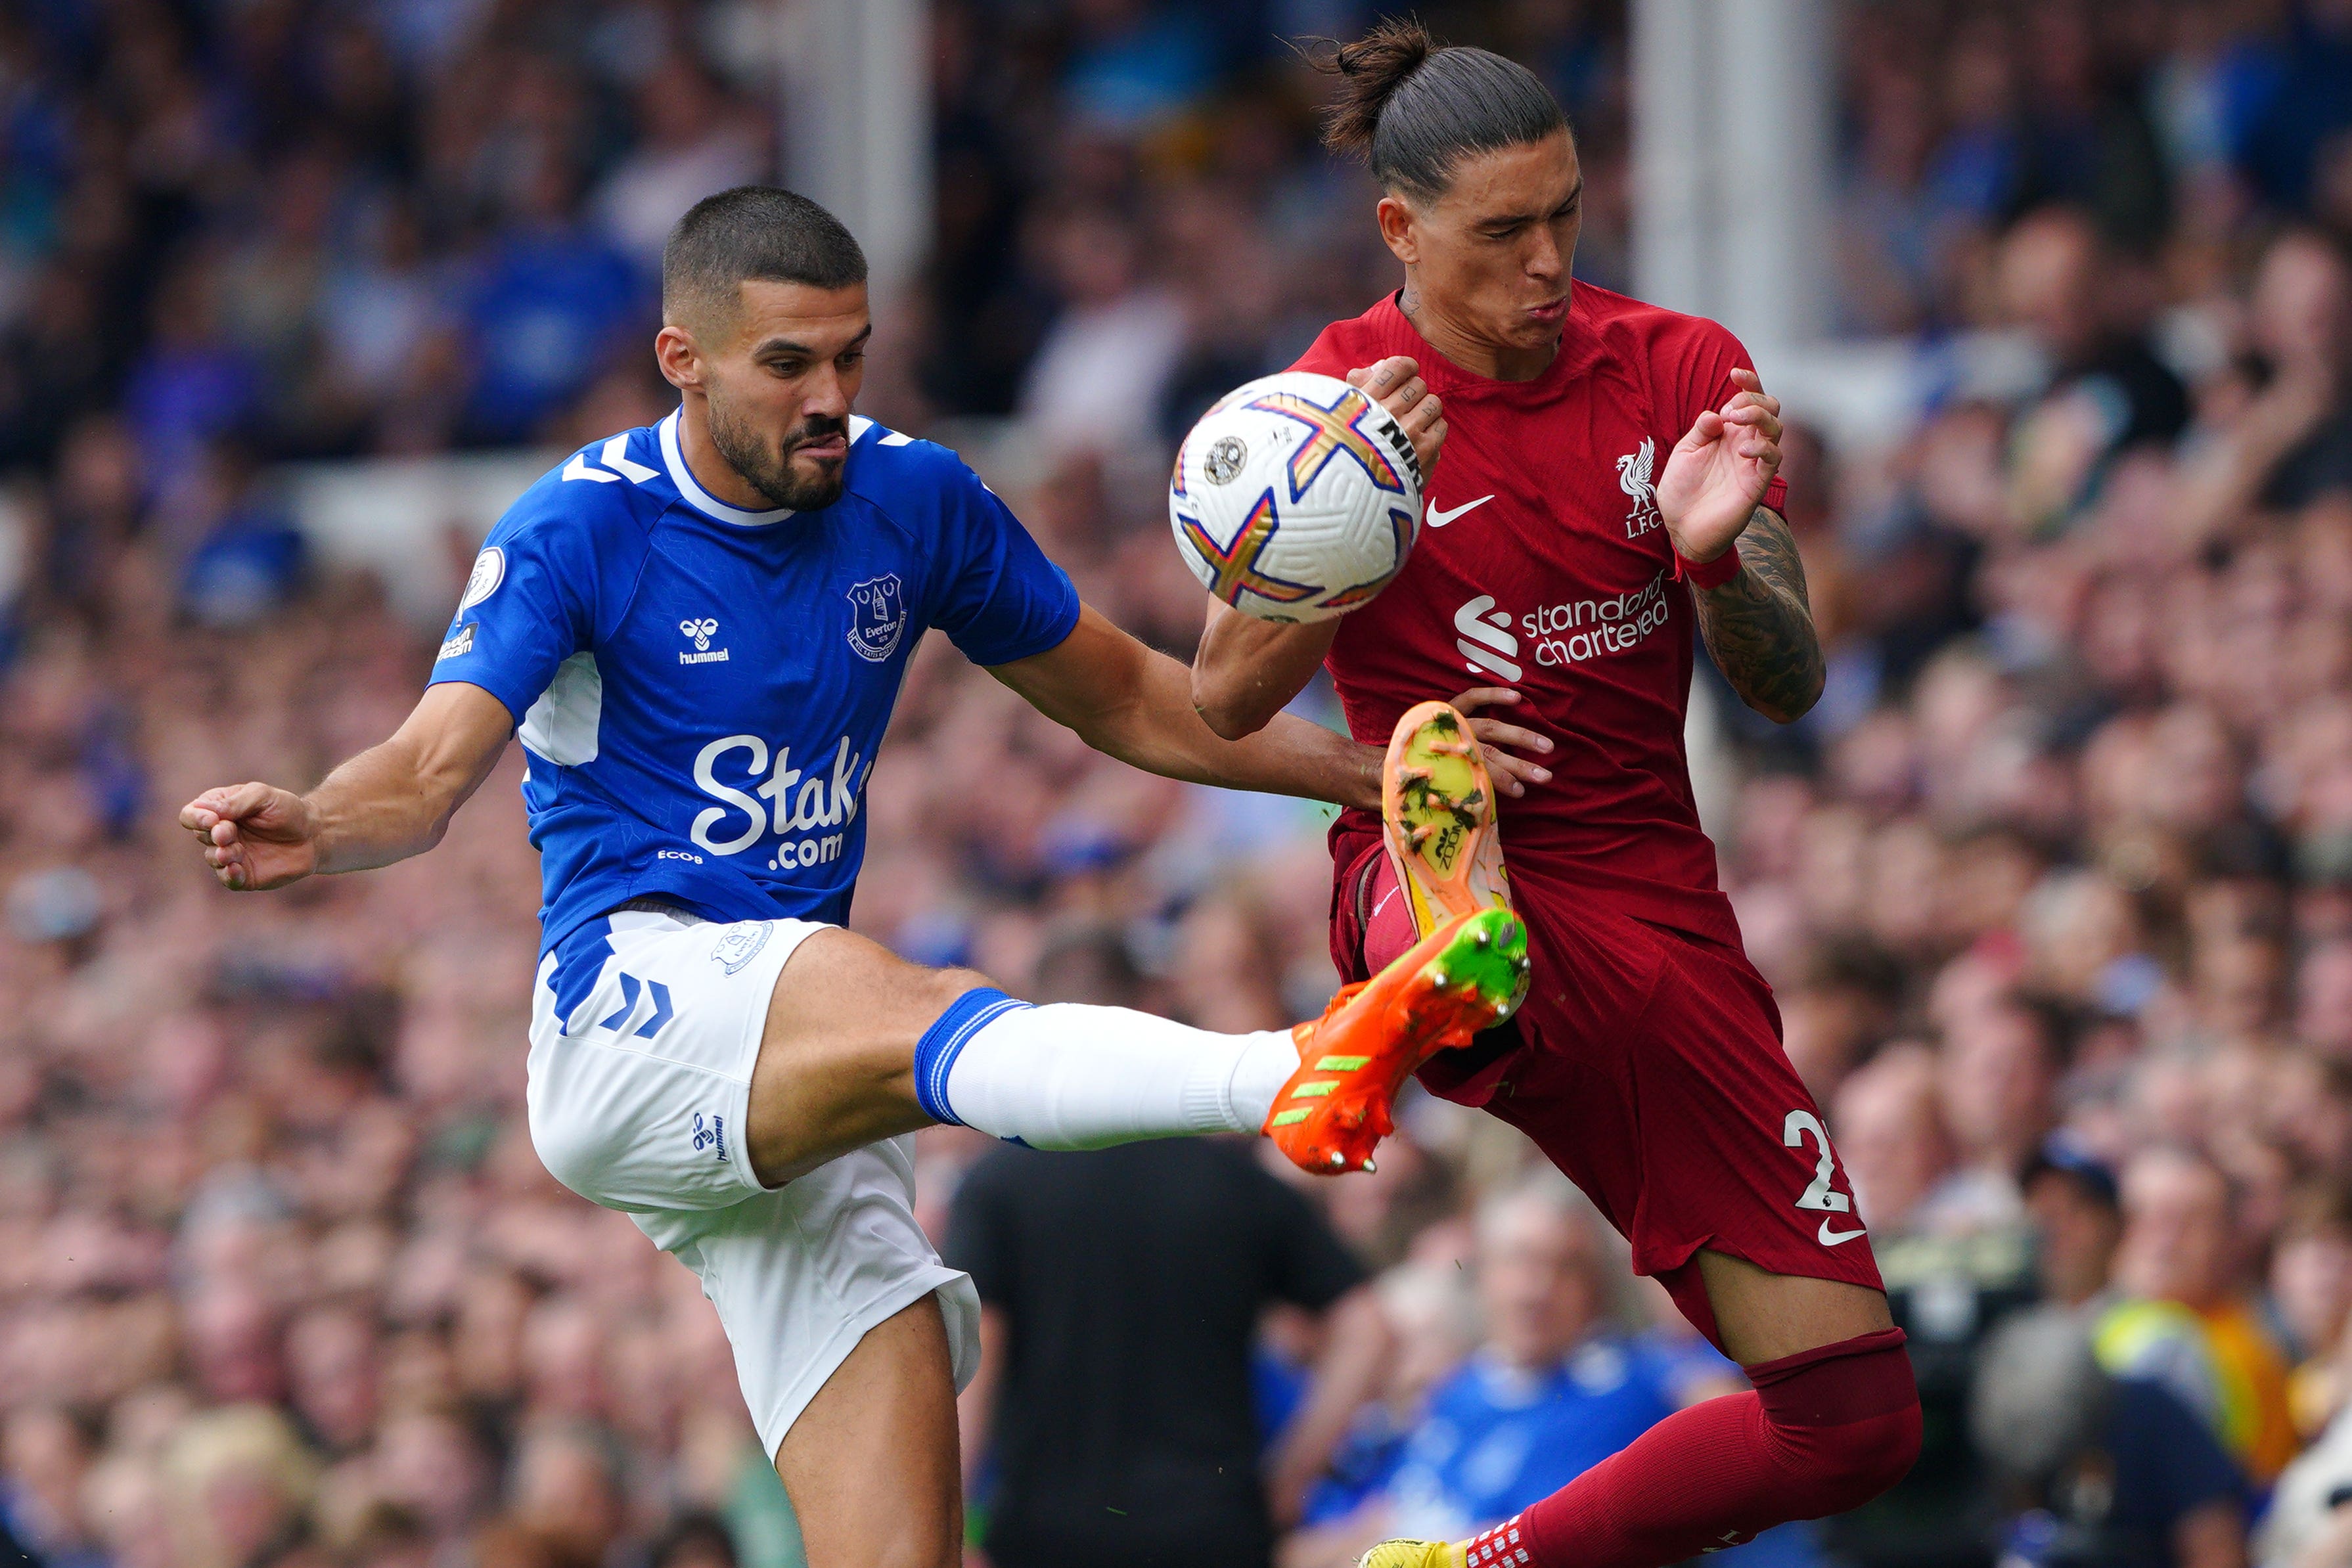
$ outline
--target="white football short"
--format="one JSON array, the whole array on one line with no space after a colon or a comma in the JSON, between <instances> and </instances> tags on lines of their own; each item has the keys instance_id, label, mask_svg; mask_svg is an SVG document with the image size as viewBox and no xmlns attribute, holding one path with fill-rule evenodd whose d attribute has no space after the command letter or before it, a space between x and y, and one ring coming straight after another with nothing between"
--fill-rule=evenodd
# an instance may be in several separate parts
<instances>
[{"instance_id":1,"label":"white football short","mask_svg":"<svg viewBox=\"0 0 2352 1568\"><path fill-rule=\"evenodd\" d=\"M730 1337L745 1400L771 1457L802 1410L867 1331L929 1292L939 1294L960 1389L977 1369L979 1301L969 1277L945 1266L915 1219L912 1135L868 1145L772 1190L758 1184L742 1145L751 1079L776 978L798 944L824 925L793 919L714 924L677 912L624 911L589 923L541 960L533 996L528 1093L530 1128L541 1162L565 1186L600 1205L627 1212L655 1242L696 1270Z\"/></svg>"}]
</instances>

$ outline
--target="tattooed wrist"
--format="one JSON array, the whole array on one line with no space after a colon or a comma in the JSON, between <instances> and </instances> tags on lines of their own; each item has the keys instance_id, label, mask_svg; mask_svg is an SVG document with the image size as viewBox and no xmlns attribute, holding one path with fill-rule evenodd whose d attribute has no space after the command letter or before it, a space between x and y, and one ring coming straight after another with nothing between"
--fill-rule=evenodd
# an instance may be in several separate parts
<instances>
[{"instance_id":1,"label":"tattooed wrist","mask_svg":"<svg viewBox=\"0 0 2352 1568\"><path fill-rule=\"evenodd\" d=\"M1810 709L1820 695L1825 674L1824 662L1811 619L1801 562L1787 524L1769 508L1759 507L1734 546L1741 568L1726 581L1695 594L1704 641L1718 667L1747 705L1780 723L1790 723Z\"/></svg>"}]
</instances>

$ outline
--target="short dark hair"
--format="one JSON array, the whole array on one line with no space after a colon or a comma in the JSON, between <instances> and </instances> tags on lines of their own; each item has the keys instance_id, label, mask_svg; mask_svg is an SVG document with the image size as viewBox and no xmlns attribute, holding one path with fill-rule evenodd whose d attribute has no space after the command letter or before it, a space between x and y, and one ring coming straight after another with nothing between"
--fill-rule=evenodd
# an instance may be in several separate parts
<instances>
[{"instance_id":1,"label":"short dark hair","mask_svg":"<svg viewBox=\"0 0 2352 1568\"><path fill-rule=\"evenodd\" d=\"M2020 1181L2021 1187L2029 1188L2043 1175L2058 1175L2072 1181L2080 1190L2111 1210L2120 1210L2120 1185L2114 1167L2087 1145L2070 1133L2062 1131L2050 1134L2029 1160Z\"/></svg>"},{"instance_id":2,"label":"short dark hair","mask_svg":"<svg viewBox=\"0 0 2352 1568\"><path fill-rule=\"evenodd\" d=\"M866 280L868 265L857 241L834 214L809 198L782 188L745 185L718 193L698 202L677 222L665 244L662 267L663 313L667 320L718 304L732 308L740 284L753 280L797 283L823 289L840 289Z\"/></svg>"},{"instance_id":3,"label":"short dark hair","mask_svg":"<svg viewBox=\"0 0 2352 1568\"><path fill-rule=\"evenodd\" d=\"M1391 17L1355 42L1338 47L1314 63L1340 80L1338 99L1326 115L1322 140L1332 152L1367 158L1373 176L1390 190L1433 200L1449 188L1454 165L1463 156L1538 141L1568 127L1567 118L1545 83L1525 66L1479 47L1438 46L1418 21Z\"/></svg>"}]
</instances>

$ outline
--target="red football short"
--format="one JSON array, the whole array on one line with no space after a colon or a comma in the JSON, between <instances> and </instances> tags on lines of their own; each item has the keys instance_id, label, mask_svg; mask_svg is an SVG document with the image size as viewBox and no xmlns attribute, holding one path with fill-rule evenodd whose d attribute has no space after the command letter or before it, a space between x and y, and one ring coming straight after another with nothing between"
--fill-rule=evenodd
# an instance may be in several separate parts
<instances>
[{"instance_id":1,"label":"red football short","mask_svg":"<svg viewBox=\"0 0 2352 1568\"><path fill-rule=\"evenodd\" d=\"M1529 930L1532 989L1512 1022L1423 1064L1418 1077L1435 1095L1486 1110L1527 1134L1631 1242L1634 1270L1660 1278L1686 1318L1720 1346L1694 1257L1703 1247L1740 1258L1769 1271L1884 1288L1843 1171L1833 1156L1817 1106L1780 1048L1780 1019L1769 986L1741 952L1621 915L1528 867L1511 865L1511 894ZM1336 833L1333 959L1347 978L1360 978L1410 946L1413 931L1378 840Z\"/></svg>"}]
</instances>

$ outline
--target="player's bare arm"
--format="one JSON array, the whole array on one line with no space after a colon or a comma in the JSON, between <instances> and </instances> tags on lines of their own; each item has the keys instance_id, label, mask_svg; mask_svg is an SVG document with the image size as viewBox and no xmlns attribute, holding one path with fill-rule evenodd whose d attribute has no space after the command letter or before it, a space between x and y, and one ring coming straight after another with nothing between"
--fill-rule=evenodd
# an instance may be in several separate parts
<instances>
[{"instance_id":1,"label":"player's bare arm","mask_svg":"<svg viewBox=\"0 0 2352 1568\"><path fill-rule=\"evenodd\" d=\"M1696 594L1702 633L1715 663L1748 706L1779 723L1790 723L1811 709L1821 695L1825 678L1824 661L1810 611L1803 569L1789 524L1768 507L1758 507L1736 545L1743 569L1727 582Z\"/></svg>"},{"instance_id":2,"label":"player's bare arm","mask_svg":"<svg viewBox=\"0 0 2352 1568\"><path fill-rule=\"evenodd\" d=\"M1069 637L1053 650L990 671L1046 716L1074 730L1094 748L1150 772L1188 781L1301 797L1371 809L1379 803L1381 751L1298 716L1278 713L1254 732L1232 740L1214 732L1192 705L1192 679L1181 664L1146 646L1087 606Z\"/></svg>"},{"instance_id":3,"label":"player's bare arm","mask_svg":"<svg viewBox=\"0 0 2352 1568\"><path fill-rule=\"evenodd\" d=\"M1823 687L1824 664L1807 599L1801 563L1786 521L1759 503L1780 463L1780 402L1765 393L1756 371L1735 368L1730 378L1739 390L1722 410L1703 412L1674 450L1656 486L1657 505L1676 549L1685 560L1704 567L1736 550L1739 570L1727 580L1694 591L1702 633L1717 665L1748 706L1779 723L1790 723L1811 709Z\"/></svg>"},{"instance_id":4,"label":"player's bare arm","mask_svg":"<svg viewBox=\"0 0 2352 1568\"><path fill-rule=\"evenodd\" d=\"M1304 689L1328 652L1339 622L1278 623L1246 615L1212 598L1207 626L1192 671L1192 700L1200 717L1217 736L1235 739L1253 735L1282 716L1282 708ZM1550 770L1517 750L1539 756L1553 750L1553 741L1537 732L1478 712L1485 707L1515 706L1522 700L1517 690L1480 685L1454 695L1450 703L1468 717L1501 792L1520 798L1529 785L1549 782Z\"/></svg>"},{"instance_id":5,"label":"player's bare arm","mask_svg":"<svg viewBox=\"0 0 2352 1568\"><path fill-rule=\"evenodd\" d=\"M500 701L478 686L454 682L431 686L394 737L344 762L306 796L257 781L208 789L182 808L179 823L197 836L206 862L223 885L236 891L260 891L282 886L306 875L379 867L425 852L439 841L456 810L486 779L512 733L513 718Z\"/></svg>"},{"instance_id":6,"label":"player's bare arm","mask_svg":"<svg viewBox=\"0 0 2352 1568\"><path fill-rule=\"evenodd\" d=\"M1192 667L1190 699L1200 718L1217 735L1235 741L1265 727L1307 685L1326 657L1341 622L1338 620L1294 623L1276 622L1249 616L1210 596L1207 622Z\"/></svg>"}]
</instances>

